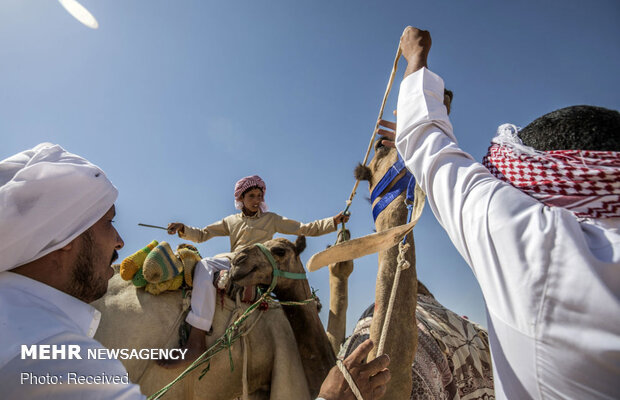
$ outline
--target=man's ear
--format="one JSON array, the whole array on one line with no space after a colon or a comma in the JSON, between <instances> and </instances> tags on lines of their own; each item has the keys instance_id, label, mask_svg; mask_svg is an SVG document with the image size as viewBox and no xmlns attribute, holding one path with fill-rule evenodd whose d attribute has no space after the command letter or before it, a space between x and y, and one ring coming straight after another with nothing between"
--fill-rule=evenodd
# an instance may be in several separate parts
<instances>
[{"instance_id":1,"label":"man's ear","mask_svg":"<svg viewBox=\"0 0 620 400\"><path fill-rule=\"evenodd\" d=\"M75 238L70 242L58 250L59 251L72 251L76 245L76 241L80 238L81 235L79 235L79 236Z\"/></svg>"},{"instance_id":2,"label":"man's ear","mask_svg":"<svg viewBox=\"0 0 620 400\"><path fill-rule=\"evenodd\" d=\"M444 99L443 103L445 106L447 110L447 114L449 115L451 110L451 104L453 100L453 93L451 90L445 89L444 90Z\"/></svg>"}]
</instances>

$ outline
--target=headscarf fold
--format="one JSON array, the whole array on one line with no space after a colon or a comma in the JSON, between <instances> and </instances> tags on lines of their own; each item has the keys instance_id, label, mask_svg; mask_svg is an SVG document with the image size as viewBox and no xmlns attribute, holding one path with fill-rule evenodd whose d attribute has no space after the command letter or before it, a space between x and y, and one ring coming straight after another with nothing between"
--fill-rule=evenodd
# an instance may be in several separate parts
<instances>
[{"instance_id":1,"label":"headscarf fold","mask_svg":"<svg viewBox=\"0 0 620 400\"><path fill-rule=\"evenodd\" d=\"M243 209L243 203L241 199L242 194L248 189L254 187L260 188L263 192L264 197L266 190L266 186L263 180L257 175L253 175L242 178L236 182L234 191L235 203L235 208L241 210ZM262 201L259 206L260 209L263 213L268 211L268 208L264 200Z\"/></svg>"},{"instance_id":2,"label":"headscarf fold","mask_svg":"<svg viewBox=\"0 0 620 400\"><path fill-rule=\"evenodd\" d=\"M47 143L42 143L33 148L14 155L0 162L0 271L9 270L37 259L66 245L97 222L112 206L117 198L118 192L101 169L80 156L68 152L60 146Z\"/></svg>"},{"instance_id":3,"label":"headscarf fold","mask_svg":"<svg viewBox=\"0 0 620 400\"><path fill-rule=\"evenodd\" d=\"M496 177L509 183L548 206L562 207L574 213L577 217L590 218L608 218L620 216L620 153L611 151L566 150L540 151L524 145L518 136L518 128L510 123L499 126L497 136L494 138L487 154L483 159L483 165Z\"/></svg>"}]
</instances>

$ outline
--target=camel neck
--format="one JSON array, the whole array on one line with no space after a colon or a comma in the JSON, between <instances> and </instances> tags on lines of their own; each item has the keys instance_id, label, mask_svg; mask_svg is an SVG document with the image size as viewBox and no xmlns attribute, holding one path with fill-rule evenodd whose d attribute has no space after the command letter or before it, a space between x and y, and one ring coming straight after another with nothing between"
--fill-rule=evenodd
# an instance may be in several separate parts
<instances>
[{"instance_id":1,"label":"camel neck","mask_svg":"<svg viewBox=\"0 0 620 400\"><path fill-rule=\"evenodd\" d=\"M313 302L300 306L283 306L284 311L290 323L294 333L312 396L317 396L322 383L331 368L335 365L336 359L318 314L317 304ZM295 281L289 288L281 289L274 291L280 301L302 301L311 297L310 286L306 280Z\"/></svg>"},{"instance_id":2,"label":"camel neck","mask_svg":"<svg viewBox=\"0 0 620 400\"><path fill-rule=\"evenodd\" d=\"M297 280L293 280L291 284L283 288L282 285L278 285L274 291L274 293L280 301L302 301L311 298L312 294L308 281L304 279ZM277 279L286 279L281 277Z\"/></svg>"},{"instance_id":3,"label":"camel neck","mask_svg":"<svg viewBox=\"0 0 620 400\"><path fill-rule=\"evenodd\" d=\"M406 398L410 395L412 386L411 366L413 362L417 345L417 327L415 317L417 294L417 280L415 264L415 250L412 235L408 234L407 241L412 247L405 255L405 259L410 263L410 267L401 272L400 278L390 319L391 322L385 342L384 352L391 357L390 369L392 378L385 398L395 399ZM379 252L379 267L377 275L375 298L375 309L370 331L370 338L376 343L380 342L383 324L387 317L388 306L398 262L397 261L399 250L397 245L389 249ZM407 215L407 210L404 204L397 199L377 218L376 225L378 232L387 229L406 223ZM377 349L371 351L369 359L375 358Z\"/></svg>"}]
</instances>

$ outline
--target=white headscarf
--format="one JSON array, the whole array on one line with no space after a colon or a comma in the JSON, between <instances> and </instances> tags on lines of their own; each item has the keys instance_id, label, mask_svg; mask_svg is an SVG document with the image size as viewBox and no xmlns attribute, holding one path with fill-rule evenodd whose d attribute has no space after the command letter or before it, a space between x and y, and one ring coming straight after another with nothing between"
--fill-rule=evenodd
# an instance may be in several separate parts
<instances>
[{"instance_id":1,"label":"white headscarf","mask_svg":"<svg viewBox=\"0 0 620 400\"><path fill-rule=\"evenodd\" d=\"M35 260L66 245L97 222L112 206L117 198L118 192L101 169L80 156L68 152L58 145L42 143L32 149L19 153L0 162L0 271L8 270Z\"/></svg>"}]
</instances>

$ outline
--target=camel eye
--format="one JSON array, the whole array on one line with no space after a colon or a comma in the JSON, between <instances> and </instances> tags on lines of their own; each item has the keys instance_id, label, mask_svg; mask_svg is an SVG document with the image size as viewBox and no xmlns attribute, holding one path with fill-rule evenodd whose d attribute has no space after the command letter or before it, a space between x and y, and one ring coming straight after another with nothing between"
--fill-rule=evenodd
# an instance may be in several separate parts
<instances>
[{"instance_id":1,"label":"camel eye","mask_svg":"<svg viewBox=\"0 0 620 400\"><path fill-rule=\"evenodd\" d=\"M285 255L286 254L286 250L283 248L279 247L275 247L271 249L272 254L273 254L276 256L281 257Z\"/></svg>"},{"instance_id":2,"label":"camel eye","mask_svg":"<svg viewBox=\"0 0 620 400\"><path fill-rule=\"evenodd\" d=\"M375 150L385 147L385 146L382 141L387 138L381 136L375 143Z\"/></svg>"}]
</instances>

